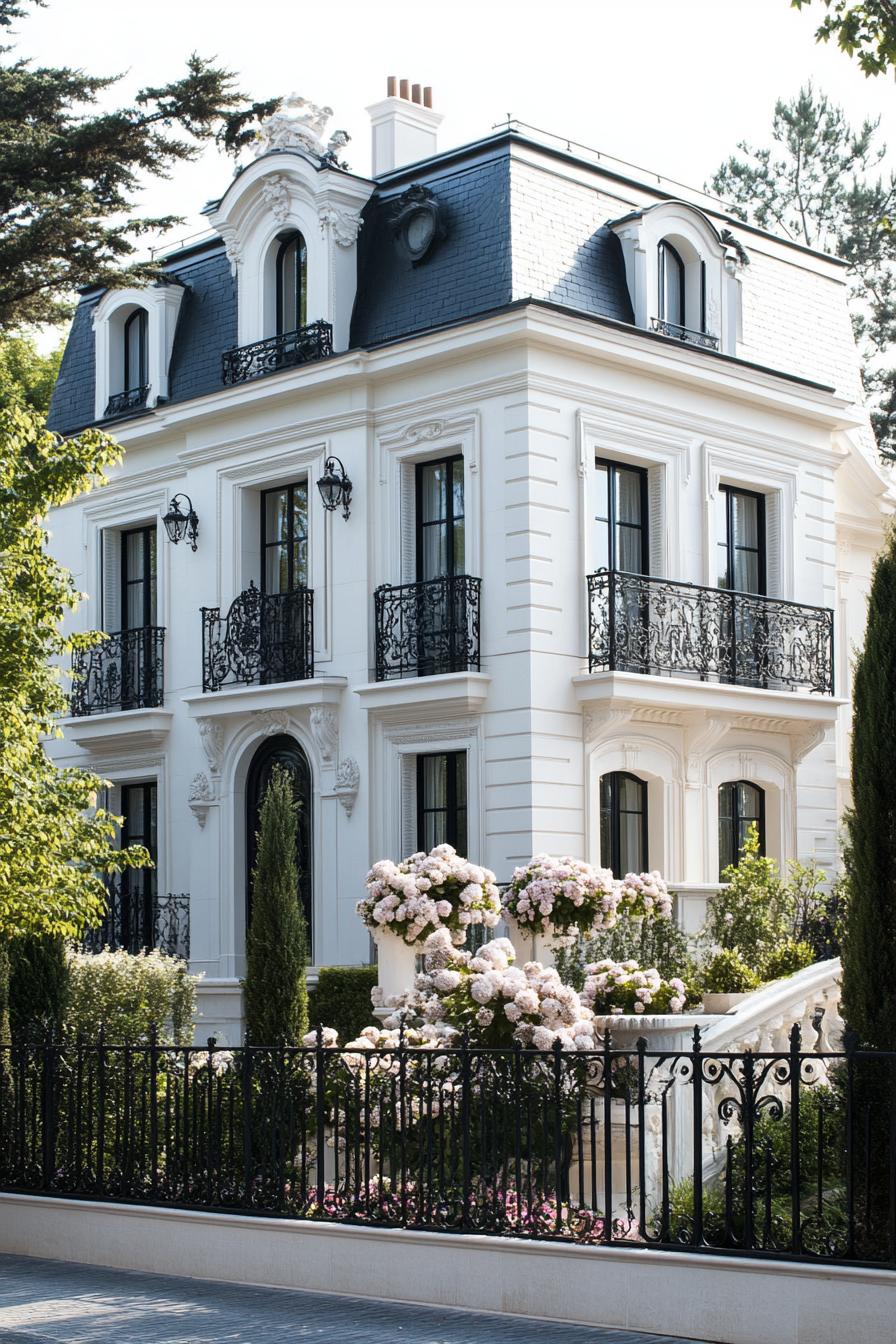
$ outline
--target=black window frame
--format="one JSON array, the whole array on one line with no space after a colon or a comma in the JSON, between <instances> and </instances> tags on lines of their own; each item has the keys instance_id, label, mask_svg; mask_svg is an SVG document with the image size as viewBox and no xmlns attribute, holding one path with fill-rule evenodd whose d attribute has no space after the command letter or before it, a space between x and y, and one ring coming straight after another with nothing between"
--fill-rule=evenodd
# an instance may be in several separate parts
<instances>
[{"instance_id":1,"label":"black window frame","mask_svg":"<svg viewBox=\"0 0 896 1344\"><path fill-rule=\"evenodd\" d=\"M134 392L146 386L148 381L148 353L147 348L148 314L145 308L135 308L124 321L123 332L123 392ZM138 325L138 379L133 381L133 371L130 367L130 336L131 326L136 321Z\"/></svg>"},{"instance_id":2,"label":"black window frame","mask_svg":"<svg viewBox=\"0 0 896 1344\"><path fill-rule=\"evenodd\" d=\"M154 940L154 914L157 892L159 848L158 839L158 781L154 779L127 783L119 785L122 822L120 834L120 848L124 849L133 844L144 845L153 861L153 866L140 869L125 869L121 877L122 908L121 913L121 935L123 947L136 949L138 945L152 948ZM143 831L134 832L132 819L135 812L131 797L142 792Z\"/></svg>"},{"instance_id":3,"label":"black window frame","mask_svg":"<svg viewBox=\"0 0 896 1344\"><path fill-rule=\"evenodd\" d=\"M599 785L600 797L600 831L603 840L603 825L605 813L609 814L609 855L603 852L603 844L601 851L601 864L610 869L616 878L622 878L630 871L649 871L648 826L649 822L648 813L649 803L647 782L629 771L612 771L601 776ZM621 815L619 782L624 779L638 784L642 806L640 811L642 863L641 867L631 867L621 862ZM605 808L604 801L605 786L609 797L609 806Z\"/></svg>"},{"instance_id":4,"label":"black window frame","mask_svg":"<svg viewBox=\"0 0 896 1344\"><path fill-rule=\"evenodd\" d=\"M415 463L415 561L417 582L424 582L424 535L426 528L444 528L450 544L446 546L448 565L445 575L429 576L429 580L440 577L453 578L466 572L466 484L463 469L464 458L462 453L457 453L441 458L433 458ZM444 467L447 485L446 494L446 512L444 520L423 521L423 484L424 474L427 470L438 466ZM459 516L454 509L454 464L461 463L464 503L463 511ZM464 522L464 563L460 571L456 569L454 530L457 522Z\"/></svg>"},{"instance_id":5,"label":"black window frame","mask_svg":"<svg viewBox=\"0 0 896 1344\"><path fill-rule=\"evenodd\" d=\"M684 260L671 242L666 239L661 239L658 245L658 317L674 326L686 327L686 287L685 280L686 270ZM679 287L679 319L676 323L666 312L666 276L667 254L671 255L678 267Z\"/></svg>"},{"instance_id":6,"label":"black window frame","mask_svg":"<svg viewBox=\"0 0 896 1344\"><path fill-rule=\"evenodd\" d=\"M299 230L292 230L281 238L276 258L275 269L276 298L275 309L276 335L281 336L303 328L307 321L307 245L303 235ZM295 327L284 328L284 297L283 280L284 258L292 245L297 243L301 253L301 264L296 266L296 292L295 296L296 320Z\"/></svg>"},{"instance_id":7,"label":"black window frame","mask_svg":"<svg viewBox=\"0 0 896 1344\"><path fill-rule=\"evenodd\" d=\"M420 753L416 757L416 838L418 851L426 849L426 816L435 813L445 813L445 839L436 843L448 843L464 856L469 843L469 811L468 798L469 768L468 753L465 749L457 751ZM442 758L446 759L446 795L444 807L427 806L425 794L425 762ZM458 787L458 763L463 757L463 801L459 802ZM463 833L458 823L461 812L463 816Z\"/></svg>"},{"instance_id":8,"label":"black window frame","mask_svg":"<svg viewBox=\"0 0 896 1344\"><path fill-rule=\"evenodd\" d=\"M303 477L286 485L268 488L260 492L261 517L260 522L260 590L267 593L267 550L282 549L284 543L281 538L271 541L267 541L266 503L268 496L287 492L287 576L288 586L285 592L295 592L307 587L310 574L310 530L307 526L309 512L310 494L308 478ZM295 584L295 553L297 537L294 531L295 510L294 506L296 489L304 489L306 500L306 531L303 538L306 550L306 583Z\"/></svg>"},{"instance_id":9,"label":"black window frame","mask_svg":"<svg viewBox=\"0 0 896 1344\"><path fill-rule=\"evenodd\" d=\"M607 549L609 572L620 572L617 562L617 527L626 527L635 530L635 525L618 521L617 512L617 476L622 470L639 476L640 508L642 521L638 529L641 533L641 576L650 576L650 548L648 494L648 472L646 467L595 456L595 469L606 468L608 472L607 487L608 518L603 518L595 513L594 520L598 525L607 527L609 543Z\"/></svg>"},{"instance_id":10,"label":"black window frame","mask_svg":"<svg viewBox=\"0 0 896 1344\"><path fill-rule=\"evenodd\" d=\"M148 629L156 624L157 588L158 541L156 524L150 524L134 528L124 529L120 532L120 566L121 570L120 615L120 627L122 631L129 630ZM135 535L143 535L143 575L135 579L129 578L128 551L128 539ZM130 624L129 619L129 587L143 584L143 621L139 624Z\"/></svg>"},{"instance_id":11,"label":"black window frame","mask_svg":"<svg viewBox=\"0 0 896 1344\"><path fill-rule=\"evenodd\" d=\"M734 587L735 561L737 551L755 551L758 557L758 591L755 596L767 596L766 497L765 493L723 483L720 488L725 498L725 541L716 543L719 547L724 546L726 554L726 581L723 590L731 592L744 591ZM757 500L757 547L735 546L734 541L734 499L736 495Z\"/></svg>"},{"instance_id":12,"label":"black window frame","mask_svg":"<svg viewBox=\"0 0 896 1344\"><path fill-rule=\"evenodd\" d=\"M719 861L720 881L722 872L729 866L738 867L740 862L741 850L743 842L740 838L741 828L744 823L744 839L750 824L757 824L759 840L759 854L764 857L766 853L766 799L765 790L753 781L745 780L724 781L719 787L718 796ZM741 814L739 792L741 787L754 789L758 796L758 815L749 817ZM730 864L722 861L723 848L721 836L723 822L730 825L729 851L734 856ZM722 795L724 790L732 790L732 802L729 818L722 818Z\"/></svg>"}]
</instances>

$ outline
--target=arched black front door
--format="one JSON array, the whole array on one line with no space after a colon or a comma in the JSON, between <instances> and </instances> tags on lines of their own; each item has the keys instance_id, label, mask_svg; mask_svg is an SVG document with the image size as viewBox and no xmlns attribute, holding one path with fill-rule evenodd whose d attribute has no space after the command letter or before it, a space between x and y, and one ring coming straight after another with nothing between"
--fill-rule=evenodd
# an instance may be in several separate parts
<instances>
[{"instance_id":1,"label":"arched black front door","mask_svg":"<svg viewBox=\"0 0 896 1344\"><path fill-rule=\"evenodd\" d=\"M310 766L306 755L297 741L287 735L278 735L265 742L258 750L251 764L247 780L247 927L251 916L251 887L257 852L257 837L261 806L275 764L283 765L292 774L295 800L298 805L296 855L299 878L299 896L303 906L308 933L308 951L311 956L313 934L312 925L312 787Z\"/></svg>"}]
</instances>

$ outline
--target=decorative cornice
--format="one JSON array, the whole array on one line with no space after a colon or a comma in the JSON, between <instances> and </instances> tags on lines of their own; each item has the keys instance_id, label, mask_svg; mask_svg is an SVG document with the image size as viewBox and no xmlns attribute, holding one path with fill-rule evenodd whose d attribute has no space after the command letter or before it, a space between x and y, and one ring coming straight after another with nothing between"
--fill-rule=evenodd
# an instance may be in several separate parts
<instances>
[{"instance_id":1,"label":"decorative cornice","mask_svg":"<svg viewBox=\"0 0 896 1344\"><path fill-rule=\"evenodd\" d=\"M363 222L360 212L346 210L330 204L322 206L319 210L319 219L322 233L330 230L336 243L343 248L351 247L356 241Z\"/></svg>"}]
</instances>

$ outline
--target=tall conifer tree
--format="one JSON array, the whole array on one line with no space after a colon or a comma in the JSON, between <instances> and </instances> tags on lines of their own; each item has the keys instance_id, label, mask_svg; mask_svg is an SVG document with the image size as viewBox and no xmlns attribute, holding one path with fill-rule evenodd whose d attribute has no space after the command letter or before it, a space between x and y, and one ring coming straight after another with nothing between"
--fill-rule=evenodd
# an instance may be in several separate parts
<instances>
[{"instance_id":1,"label":"tall conifer tree","mask_svg":"<svg viewBox=\"0 0 896 1344\"><path fill-rule=\"evenodd\" d=\"M298 890L298 872L296 860L296 808L291 775L283 766L275 766L261 807L256 864L252 877L252 907L247 939L247 972L243 982L246 1036L251 1045L297 1044L307 1030L307 992L305 975L307 951L306 928Z\"/></svg>"}]
</instances>

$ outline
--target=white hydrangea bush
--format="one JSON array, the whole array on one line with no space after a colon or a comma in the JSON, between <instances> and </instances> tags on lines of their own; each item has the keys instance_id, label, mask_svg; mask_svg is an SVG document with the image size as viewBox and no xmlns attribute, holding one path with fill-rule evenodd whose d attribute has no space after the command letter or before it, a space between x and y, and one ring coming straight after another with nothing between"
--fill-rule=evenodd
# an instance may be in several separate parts
<instances>
[{"instance_id":1,"label":"white hydrangea bush","mask_svg":"<svg viewBox=\"0 0 896 1344\"><path fill-rule=\"evenodd\" d=\"M461 857L451 845L443 844L427 853L420 851L397 863L384 859L374 864L365 880L367 895L358 903L357 911L363 922L375 934L385 931L403 939L410 946L421 945L433 932L447 930L454 945L462 946L471 927L479 925L492 930L501 919L501 900L494 873Z\"/></svg>"},{"instance_id":2,"label":"white hydrangea bush","mask_svg":"<svg viewBox=\"0 0 896 1344\"><path fill-rule=\"evenodd\" d=\"M558 858L542 853L534 856L526 867L515 868L510 886L504 896L504 909L522 929L537 935L553 935L558 939L574 940L577 934L612 928L616 922L621 891L611 872L567 856Z\"/></svg>"},{"instance_id":3,"label":"white hydrangea bush","mask_svg":"<svg viewBox=\"0 0 896 1344\"><path fill-rule=\"evenodd\" d=\"M680 1014L687 1005L687 991L684 982L678 976L665 980L655 968L642 969L636 961L615 962L611 960L604 960L584 967L586 976L581 995L582 1002L597 1015L643 1014L649 1011L653 1014Z\"/></svg>"}]
</instances>

